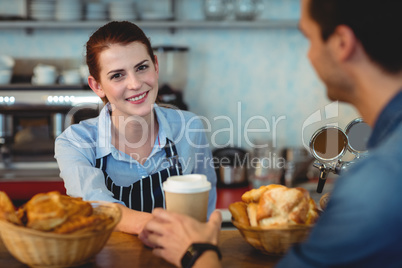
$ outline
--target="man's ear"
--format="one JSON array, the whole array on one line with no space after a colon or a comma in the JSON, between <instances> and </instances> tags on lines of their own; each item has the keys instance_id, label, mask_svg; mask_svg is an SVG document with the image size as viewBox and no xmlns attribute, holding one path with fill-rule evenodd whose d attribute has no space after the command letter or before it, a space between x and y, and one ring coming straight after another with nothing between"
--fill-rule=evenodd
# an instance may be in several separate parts
<instances>
[{"instance_id":1,"label":"man's ear","mask_svg":"<svg viewBox=\"0 0 402 268\"><path fill-rule=\"evenodd\" d=\"M105 94L102 88L100 83L97 82L93 76L89 76L88 79L88 84L91 89L101 98L105 97Z\"/></svg>"},{"instance_id":2,"label":"man's ear","mask_svg":"<svg viewBox=\"0 0 402 268\"><path fill-rule=\"evenodd\" d=\"M345 25L341 25L337 26L332 36L333 40L333 51L338 60L343 61L345 61L349 59L353 56L356 51L357 45L357 39L352 29L349 27Z\"/></svg>"}]
</instances>

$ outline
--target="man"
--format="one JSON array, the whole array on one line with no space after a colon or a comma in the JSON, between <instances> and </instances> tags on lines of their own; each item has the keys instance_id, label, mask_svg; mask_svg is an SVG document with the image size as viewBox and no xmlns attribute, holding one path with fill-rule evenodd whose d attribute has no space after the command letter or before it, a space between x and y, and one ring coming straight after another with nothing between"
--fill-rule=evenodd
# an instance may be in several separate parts
<instances>
[{"instance_id":1,"label":"man","mask_svg":"<svg viewBox=\"0 0 402 268\"><path fill-rule=\"evenodd\" d=\"M347 102L355 106L364 119L373 129L368 145L370 153L368 157L353 165L350 170L338 178L327 207L306 242L292 248L278 263L278 267L402 267L402 212L400 208L402 201L402 33L400 28L402 24L402 0L301 0L301 10L300 29L310 42L308 57L321 80L325 83L330 100L337 100ZM172 214L159 210L154 213L156 219L148 223L141 238L150 245L158 246L157 254L179 266L186 247L193 242L205 242L216 244L216 237L211 239L219 227L217 223L220 218L215 214L208 223L200 226L182 215ZM166 240L185 230L198 230L193 228L200 228L196 238L190 231L184 246L175 254L171 253ZM217 254L208 250L208 255L203 253L194 264L200 267L204 261L214 261L214 265L219 265ZM175 223L177 228L164 228Z\"/></svg>"}]
</instances>

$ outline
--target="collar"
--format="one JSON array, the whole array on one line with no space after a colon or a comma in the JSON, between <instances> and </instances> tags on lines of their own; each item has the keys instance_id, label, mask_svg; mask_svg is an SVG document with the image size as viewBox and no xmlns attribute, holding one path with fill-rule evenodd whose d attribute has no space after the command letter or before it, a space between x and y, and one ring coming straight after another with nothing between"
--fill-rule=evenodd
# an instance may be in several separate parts
<instances>
[{"instance_id":1,"label":"collar","mask_svg":"<svg viewBox=\"0 0 402 268\"><path fill-rule=\"evenodd\" d=\"M98 117L98 136L96 158L100 158L105 156L111 153L114 147L111 143L111 113L110 115L111 107L109 102L103 108L100 113ZM158 134L159 140L159 144L157 138L154 146L158 146L160 150L165 147L167 138L172 141L173 137L171 128L166 116L166 109L160 107L156 104L154 104L154 110L159 126Z\"/></svg>"},{"instance_id":2,"label":"collar","mask_svg":"<svg viewBox=\"0 0 402 268\"><path fill-rule=\"evenodd\" d=\"M100 158L105 156L111 153L111 146L112 148L111 139L111 127L110 108L110 103L107 103L102 109L98 117L98 134L97 147L96 158Z\"/></svg>"},{"instance_id":3,"label":"collar","mask_svg":"<svg viewBox=\"0 0 402 268\"><path fill-rule=\"evenodd\" d=\"M379 116L374 126L373 131L368 142L368 147L369 149L373 148L377 146L389 136L402 122L402 88L392 99L382 111Z\"/></svg>"},{"instance_id":4,"label":"collar","mask_svg":"<svg viewBox=\"0 0 402 268\"><path fill-rule=\"evenodd\" d=\"M166 139L173 141L174 139L172 132L171 126L168 121L167 117L166 112L167 109L160 107L156 104L154 104L154 110L158 121L159 127L158 136L159 134L160 144L160 148L163 148L166 144Z\"/></svg>"}]
</instances>

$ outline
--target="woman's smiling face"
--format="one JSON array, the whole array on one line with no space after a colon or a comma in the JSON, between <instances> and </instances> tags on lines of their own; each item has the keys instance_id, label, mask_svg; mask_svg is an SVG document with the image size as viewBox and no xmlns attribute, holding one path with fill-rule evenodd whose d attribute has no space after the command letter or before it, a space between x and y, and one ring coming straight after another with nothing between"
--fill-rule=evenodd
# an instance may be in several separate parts
<instances>
[{"instance_id":1,"label":"woman's smiling face","mask_svg":"<svg viewBox=\"0 0 402 268\"><path fill-rule=\"evenodd\" d=\"M155 64L148 53L145 45L139 42L133 42L126 45L118 44L111 44L108 49L101 52L99 57L100 75L100 81L93 81L91 87L99 97L107 97L112 107L112 115L116 116L121 115L125 117L134 115L144 117L150 114L158 93L158 74L159 72L157 58L155 56Z\"/></svg>"}]
</instances>

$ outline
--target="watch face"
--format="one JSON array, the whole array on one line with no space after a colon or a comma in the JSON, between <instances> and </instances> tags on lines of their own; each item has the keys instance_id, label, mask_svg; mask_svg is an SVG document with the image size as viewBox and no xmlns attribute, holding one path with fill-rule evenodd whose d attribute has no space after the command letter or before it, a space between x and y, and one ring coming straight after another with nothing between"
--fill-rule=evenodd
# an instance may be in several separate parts
<instances>
[{"instance_id":1,"label":"watch face","mask_svg":"<svg viewBox=\"0 0 402 268\"><path fill-rule=\"evenodd\" d=\"M181 262L182 266L182 267L187 268L185 267L190 267L192 266L193 252L193 248L194 247L190 246L182 258Z\"/></svg>"},{"instance_id":2,"label":"watch face","mask_svg":"<svg viewBox=\"0 0 402 268\"><path fill-rule=\"evenodd\" d=\"M191 244L187 251L189 253L193 256L195 255L198 249L194 244L192 246Z\"/></svg>"},{"instance_id":3,"label":"watch face","mask_svg":"<svg viewBox=\"0 0 402 268\"><path fill-rule=\"evenodd\" d=\"M214 245L211 244L195 243L188 248L181 261L182 266L186 268L190 268L195 262L202 254L204 252L207 250L214 250L218 255L220 260L221 258L221 254L218 247Z\"/></svg>"}]
</instances>

